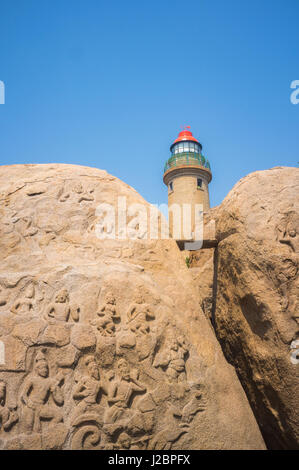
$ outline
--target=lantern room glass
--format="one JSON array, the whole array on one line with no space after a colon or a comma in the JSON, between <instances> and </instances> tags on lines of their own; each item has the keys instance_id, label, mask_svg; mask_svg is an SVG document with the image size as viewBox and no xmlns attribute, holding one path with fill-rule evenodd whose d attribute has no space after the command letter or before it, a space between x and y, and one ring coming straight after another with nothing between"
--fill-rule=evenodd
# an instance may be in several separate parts
<instances>
[{"instance_id":1,"label":"lantern room glass","mask_svg":"<svg viewBox=\"0 0 299 470\"><path fill-rule=\"evenodd\" d=\"M200 154L200 147L197 143L186 141L182 142L179 142L174 145L172 149L172 153L173 155L176 154L189 152L196 153Z\"/></svg>"}]
</instances>

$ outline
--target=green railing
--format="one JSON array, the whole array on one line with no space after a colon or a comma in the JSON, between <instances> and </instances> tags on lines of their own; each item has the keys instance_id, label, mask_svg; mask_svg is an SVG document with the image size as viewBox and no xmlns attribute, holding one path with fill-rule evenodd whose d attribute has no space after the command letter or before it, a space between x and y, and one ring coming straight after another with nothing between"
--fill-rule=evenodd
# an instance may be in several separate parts
<instances>
[{"instance_id":1,"label":"green railing","mask_svg":"<svg viewBox=\"0 0 299 470\"><path fill-rule=\"evenodd\" d=\"M198 153L188 152L184 152L173 155L171 158L169 158L165 165L164 170L164 172L171 168L184 165L185 166L201 166L210 170L211 170L210 164L208 160L206 160L204 156Z\"/></svg>"}]
</instances>

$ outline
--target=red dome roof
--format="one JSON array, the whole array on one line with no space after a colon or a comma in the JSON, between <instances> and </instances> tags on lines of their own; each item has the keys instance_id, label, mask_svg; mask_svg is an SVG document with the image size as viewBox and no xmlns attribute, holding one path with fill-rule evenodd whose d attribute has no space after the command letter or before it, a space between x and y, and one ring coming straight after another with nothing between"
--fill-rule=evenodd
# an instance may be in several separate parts
<instances>
[{"instance_id":1,"label":"red dome roof","mask_svg":"<svg viewBox=\"0 0 299 470\"><path fill-rule=\"evenodd\" d=\"M190 131L185 130L180 132L178 138L172 143L176 143L180 141L194 141L198 143L199 143L197 139L193 136L191 131Z\"/></svg>"},{"instance_id":2,"label":"red dome roof","mask_svg":"<svg viewBox=\"0 0 299 470\"><path fill-rule=\"evenodd\" d=\"M172 144L170 148L172 148L174 144L175 144L181 141L192 141L197 143L200 145L201 149L202 147L198 140L193 136L191 131L184 129L186 130L184 130L180 132L178 137ZM187 128L190 128L188 125Z\"/></svg>"}]
</instances>

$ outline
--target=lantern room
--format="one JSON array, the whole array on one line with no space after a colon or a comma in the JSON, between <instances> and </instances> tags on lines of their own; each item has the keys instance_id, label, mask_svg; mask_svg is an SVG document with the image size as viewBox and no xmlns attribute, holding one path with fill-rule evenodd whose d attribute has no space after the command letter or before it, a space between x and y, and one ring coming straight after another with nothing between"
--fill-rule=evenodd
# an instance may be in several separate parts
<instances>
[{"instance_id":1,"label":"lantern room","mask_svg":"<svg viewBox=\"0 0 299 470\"><path fill-rule=\"evenodd\" d=\"M188 130L182 130L184 131L180 132L178 137L173 143L170 148L172 155L187 152L201 154L202 146L198 141L197 139L193 137L192 132Z\"/></svg>"}]
</instances>

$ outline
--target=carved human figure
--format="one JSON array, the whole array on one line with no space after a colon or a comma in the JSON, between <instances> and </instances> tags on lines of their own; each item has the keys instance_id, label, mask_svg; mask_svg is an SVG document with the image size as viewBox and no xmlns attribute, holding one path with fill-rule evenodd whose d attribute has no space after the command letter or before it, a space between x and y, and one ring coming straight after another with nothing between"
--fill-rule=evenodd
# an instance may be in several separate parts
<instances>
[{"instance_id":1,"label":"carved human figure","mask_svg":"<svg viewBox=\"0 0 299 470\"><path fill-rule=\"evenodd\" d=\"M125 359L121 358L118 362L117 366L119 378L113 383L109 390L108 397L108 403L111 407L105 411L104 422L107 424L116 422L119 418L123 416L127 409L130 407L132 396L135 392L144 393L146 389L137 379L136 374L131 374L129 366Z\"/></svg>"},{"instance_id":2,"label":"carved human figure","mask_svg":"<svg viewBox=\"0 0 299 470\"><path fill-rule=\"evenodd\" d=\"M92 321L91 324L97 327L102 336L114 336L116 328L114 325L120 321L120 317L117 312L116 305L116 300L114 296L111 292L106 293L105 301L98 307L97 314L98 318Z\"/></svg>"},{"instance_id":3,"label":"carved human figure","mask_svg":"<svg viewBox=\"0 0 299 470\"><path fill-rule=\"evenodd\" d=\"M297 280L298 274L298 260L294 259L296 255L293 256L283 260L284 261L280 264L279 271L277 278L280 283L279 289L282 296L282 301L281 303L284 310L288 309L291 314L294 313L294 319L298 314L298 310L297 306L298 300L298 290L299 288Z\"/></svg>"},{"instance_id":4,"label":"carved human figure","mask_svg":"<svg viewBox=\"0 0 299 470\"><path fill-rule=\"evenodd\" d=\"M19 233L15 230L15 222L19 219L15 219L15 213L8 214L7 212L3 213L5 214L1 213L0 224L1 242L4 242L4 246L7 248L13 248L17 246L21 241L21 237Z\"/></svg>"},{"instance_id":5,"label":"carved human figure","mask_svg":"<svg viewBox=\"0 0 299 470\"><path fill-rule=\"evenodd\" d=\"M158 354L154 362L154 367L159 367L166 368L166 374L170 382L181 382L186 380L185 362L186 356L188 352L188 348L185 341L181 336L177 338L173 338L166 353Z\"/></svg>"},{"instance_id":6,"label":"carved human figure","mask_svg":"<svg viewBox=\"0 0 299 470\"><path fill-rule=\"evenodd\" d=\"M72 307L69 302L69 295L67 289L63 289L57 293L55 297L55 301L50 304L47 308L45 317L48 319L54 319L58 321L68 322L71 317L75 322L79 322L79 311L78 306Z\"/></svg>"},{"instance_id":7,"label":"carved human figure","mask_svg":"<svg viewBox=\"0 0 299 470\"><path fill-rule=\"evenodd\" d=\"M283 218L277 227L277 239L280 243L289 247L289 253L286 253L281 263L277 277L280 283L279 289L282 296L281 304L283 309L288 312L290 317L299 323L298 304L298 295L299 291L298 278L298 269L299 261L298 257L299 247L299 218L298 214L292 212L283 217Z\"/></svg>"},{"instance_id":8,"label":"carved human figure","mask_svg":"<svg viewBox=\"0 0 299 470\"><path fill-rule=\"evenodd\" d=\"M20 400L23 406L23 416L26 429L36 432L41 432L41 421L46 420L56 424L63 421L62 411L58 408L64 404L64 398L61 386L64 380L62 375L58 374L53 378L49 377L49 366L44 352L39 351L35 358L33 371L26 379L23 385L20 395ZM54 399L52 404L50 400L50 395Z\"/></svg>"},{"instance_id":9,"label":"carved human figure","mask_svg":"<svg viewBox=\"0 0 299 470\"><path fill-rule=\"evenodd\" d=\"M108 393L107 388L105 382L101 380L100 375L99 368L94 357L90 355L86 357L84 362L86 367L87 374L79 378L75 387L73 394L73 399L77 401L76 413L75 414L77 417L80 414L92 409L98 404L98 400L100 392Z\"/></svg>"},{"instance_id":10,"label":"carved human figure","mask_svg":"<svg viewBox=\"0 0 299 470\"><path fill-rule=\"evenodd\" d=\"M22 315L26 315L32 313L34 309L35 305L35 299L34 301L35 293L35 289L33 284L30 284L26 289L23 296L16 300L10 309L12 313Z\"/></svg>"},{"instance_id":11,"label":"carved human figure","mask_svg":"<svg viewBox=\"0 0 299 470\"><path fill-rule=\"evenodd\" d=\"M17 413L15 409L10 409L6 404L6 397L7 387L5 382L1 380L0 383L0 431L2 427L5 431L9 431L13 425L17 423L19 418Z\"/></svg>"},{"instance_id":12,"label":"carved human figure","mask_svg":"<svg viewBox=\"0 0 299 470\"><path fill-rule=\"evenodd\" d=\"M79 183L75 185L73 189L75 193L79 196L78 199L78 203L79 203L83 201L93 201L94 199L93 194L92 196L93 189L91 189L88 191L86 191L83 187L81 183Z\"/></svg>"},{"instance_id":13,"label":"carved human figure","mask_svg":"<svg viewBox=\"0 0 299 470\"><path fill-rule=\"evenodd\" d=\"M99 306L97 311L97 315L101 317L105 315L106 314L110 316L114 321L119 321L120 317L117 311L116 304L116 299L112 292L108 292L105 297L105 301L101 304Z\"/></svg>"},{"instance_id":14,"label":"carved human figure","mask_svg":"<svg viewBox=\"0 0 299 470\"><path fill-rule=\"evenodd\" d=\"M77 196L77 202L80 203L83 201L93 201L95 197L91 194L95 191L94 190L93 188L86 191L83 187L81 183L79 182L80 183L76 183L72 189L72 192ZM59 202L64 202L70 198L71 196L71 192L69 191L64 192L64 190L59 198Z\"/></svg>"},{"instance_id":15,"label":"carved human figure","mask_svg":"<svg viewBox=\"0 0 299 470\"><path fill-rule=\"evenodd\" d=\"M137 293L135 297L135 302L130 305L128 310L127 313L127 317L128 323L134 322L139 322L139 324L143 324L150 320L154 320L155 319L155 315L151 310L149 304L145 303L145 301L142 294L138 293Z\"/></svg>"},{"instance_id":16,"label":"carved human figure","mask_svg":"<svg viewBox=\"0 0 299 470\"><path fill-rule=\"evenodd\" d=\"M289 246L293 252L298 252L299 246L299 239L298 235L299 231L299 217L296 213L291 213L286 216L283 219L277 227L277 238L280 243L285 244Z\"/></svg>"}]
</instances>

